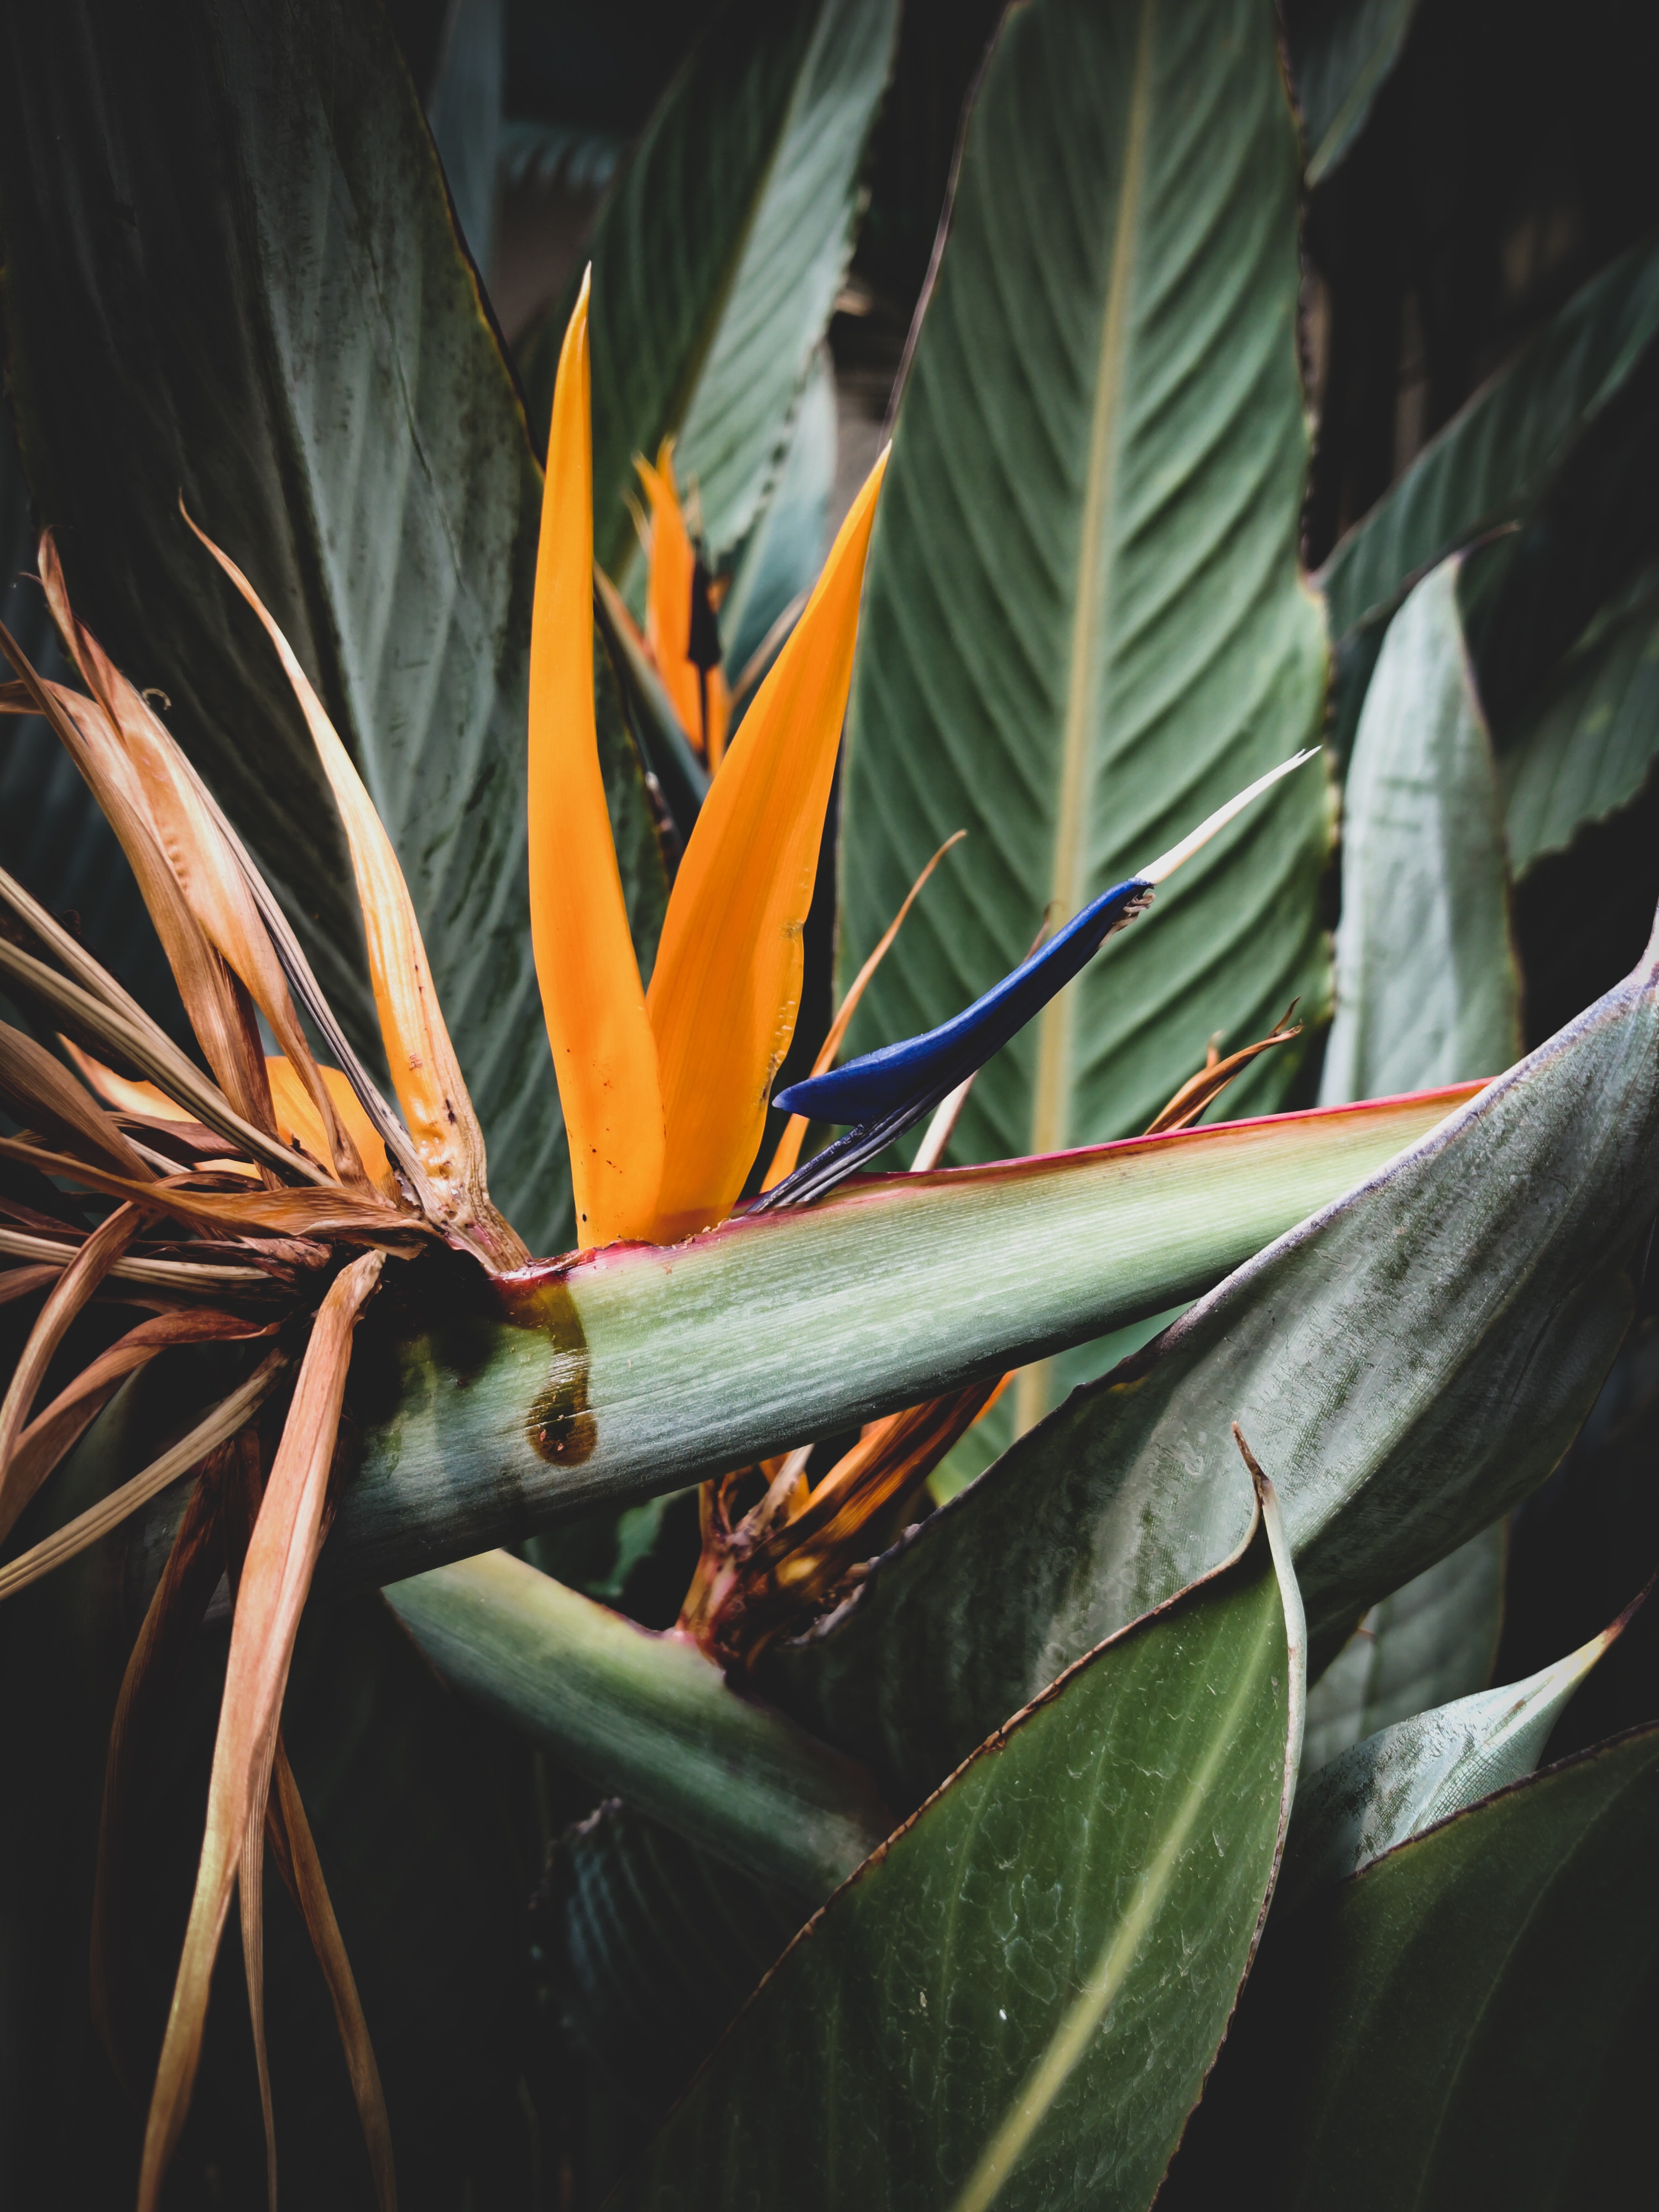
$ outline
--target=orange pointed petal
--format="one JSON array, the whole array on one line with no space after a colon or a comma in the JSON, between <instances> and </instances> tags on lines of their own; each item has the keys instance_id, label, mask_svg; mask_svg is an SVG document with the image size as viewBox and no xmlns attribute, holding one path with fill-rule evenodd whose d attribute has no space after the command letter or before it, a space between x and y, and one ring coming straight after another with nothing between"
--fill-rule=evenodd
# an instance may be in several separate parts
<instances>
[{"instance_id":1,"label":"orange pointed petal","mask_svg":"<svg viewBox=\"0 0 1659 2212\"><path fill-rule=\"evenodd\" d=\"M640 457L635 463L647 496L650 516L650 553L646 611L646 638L663 683L684 728L701 750L703 738L699 672L688 658L695 555L678 497L672 467L672 440L664 440L653 466Z\"/></svg>"},{"instance_id":2,"label":"orange pointed petal","mask_svg":"<svg viewBox=\"0 0 1659 2212\"><path fill-rule=\"evenodd\" d=\"M848 689L866 556L886 454L883 453L843 523L806 610L754 700L701 811L673 887L649 994L668 1139L667 1164L657 1216L659 1237L681 1237L724 1218L738 1194L759 1142L770 1085L793 1036L802 984L803 936Z\"/></svg>"},{"instance_id":3,"label":"orange pointed petal","mask_svg":"<svg viewBox=\"0 0 1659 2212\"><path fill-rule=\"evenodd\" d=\"M287 1058L269 1056L266 1064L277 1133L286 1144L296 1140L315 1157L326 1162L328 1137L307 1084ZM386 1147L344 1073L332 1066L313 1064L340 1126L350 1139L376 1187L394 1200L399 1195L396 1176L386 1156Z\"/></svg>"},{"instance_id":4,"label":"orange pointed petal","mask_svg":"<svg viewBox=\"0 0 1659 2212\"><path fill-rule=\"evenodd\" d=\"M663 1165L664 1133L655 1048L630 935L599 760L592 688L593 616L588 284L585 282L562 349L554 399L532 618L529 707L528 802L531 918L534 957L568 1139L580 1243L587 1247L650 1234Z\"/></svg>"}]
</instances>

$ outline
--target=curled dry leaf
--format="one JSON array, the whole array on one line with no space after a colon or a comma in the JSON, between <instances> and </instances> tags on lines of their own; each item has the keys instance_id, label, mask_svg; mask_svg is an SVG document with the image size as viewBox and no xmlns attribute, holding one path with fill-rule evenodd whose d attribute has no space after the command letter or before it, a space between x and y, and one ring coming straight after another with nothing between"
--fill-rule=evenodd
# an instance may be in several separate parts
<instances>
[{"instance_id":1,"label":"curled dry leaf","mask_svg":"<svg viewBox=\"0 0 1659 2212\"><path fill-rule=\"evenodd\" d=\"M115 1210L85 1242L48 1296L26 1342L0 1408L0 1538L11 1529L26 1499L15 1478L16 1448L34 1399L52 1357L70 1328L109 1269L143 1226L146 1216L138 1207L125 1204Z\"/></svg>"},{"instance_id":2,"label":"curled dry leaf","mask_svg":"<svg viewBox=\"0 0 1659 2212\"><path fill-rule=\"evenodd\" d=\"M264 628L301 704L347 834L364 925L374 997L394 1085L419 1159L422 1208L432 1221L495 1272L524 1264L530 1254L488 1198L483 1135L443 1019L415 911L393 848L361 778L289 642L240 568L185 516L189 526L226 573Z\"/></svg>"},{"instance_id":3,"label":"curled dry leaf","mask_svg":"<svg viewBox=\"0 0 1659 2212\"><path fill-rule=\"evenodd\" d=\"M213 1965L250 1823L263 1826L280 1708L300 1617L323 1536L323 1510L356 1319L378 1280L384 1259L373 1252L351 1263L334 1281L318 1311L240 1577L210 1778L204 1843L182 1954L150 2104L140 2175L138 2212L152 2212L186 2111L199 2057Z\"/></svg>"},{"instance_id":4,"label":"curled dry leaf","mask_svg":"<svg viewBox=\"0 0 1659 2212\"><path fill-rule=\"evenodd\" d=\"M119 740L155 837L193 916L207 938L262 1011L310 1103L324 1139L318 1152L342 1182L362 1188L368 1182L357 1149L343 1127L295 1013L283 969L254 902L245 873L176 745L147 701L109 659L70 607L52 532L41 538L39 557L41 579L56 623L87 685Z\"/></svg>"}]
</instances>

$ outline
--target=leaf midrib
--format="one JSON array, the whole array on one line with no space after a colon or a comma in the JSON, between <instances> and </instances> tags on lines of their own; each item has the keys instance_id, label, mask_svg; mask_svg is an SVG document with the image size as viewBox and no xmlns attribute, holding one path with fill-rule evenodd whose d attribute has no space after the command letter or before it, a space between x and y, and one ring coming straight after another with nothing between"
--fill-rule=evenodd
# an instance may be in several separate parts
<instances>
[{"instance_id":1,"label":"leaf midrib","mask_svg":"<svg viewBox=\"0 0 1659 2212\"><path fill-rule=\"evenodd\" d=\"M1109 645L1111 585L1115 550L1103 526L1116 491L1122 374L1145 155L1155 0L1143 0L1129 104L1123 178L1112 252L1112 270L1103 310L1075 590L1062 734L1061 775L1050 883L1051 906L1060 921L1068 920L1080 903L1086 868L1087 786L1091 757L1091 711L1097 703L1099 674ZM1039 1019L1037 1075L1032 1115L1032 1151L1039 1154L1060 1149L1068 1139L1068 1088L1074 994L1064 991L1049 1002Z\"/></svg>"},{"instance_id":2,"label":"leaf midrib","mask_svg":"<svg viewBox=\"0 0 1659 2212\"><path fill-rule=\"evenodd\" d=\"M999 2194L1102 2025L1141 1951L1148 1929L1168 1895L1176 1871L1222 1763L1236 1748L1246 1709L1260 1687L1262 1647L1285 1628L1277 1577L1270 1578L1273 1601L1264 1611L1247 1662L1237 1668L1224 1712L1217 1715L1209 1747L1187 1789L1182 1806L1140 1879L1134 1900L1115 1930L1109 1934L1086 1979L1019 2090L1012 2108L995 2130L953 2206L952 2212L984 2212Z\"/></svg>"}]
</instances>

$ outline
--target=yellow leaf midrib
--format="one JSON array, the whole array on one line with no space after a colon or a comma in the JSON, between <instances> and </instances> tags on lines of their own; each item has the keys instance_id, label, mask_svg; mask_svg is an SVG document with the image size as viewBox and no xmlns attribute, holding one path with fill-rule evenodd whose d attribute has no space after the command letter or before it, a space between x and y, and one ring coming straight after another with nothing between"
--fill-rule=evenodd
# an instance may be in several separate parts
<instances>
[{"instance_id":1,"label":"yellow leaf midrib","mask_svg":"<svg viewBox=\"0 0 1659 2212\"><path fill-rule=\"evenodd\" d=\"M1156 0L1142 0L1127 112L1122 178L1111 252L1111 270L1102 319L1077 568L1061 737L1061 768L1050 880L1050 913L1059 927L1081 906L1086 881L1091 738L1098 713L1098 680L1110 626L1115 541L1107 528L1117 485L1123 377L1150 108ZM1032 1109L1030 1151L1041 1156L1072 1142L1070 1106L1075 992L1066 988L1051 1000L1038 1018L1036 1073ZM1043 1367L1024 1370L1016 1389L1016 1427L1023 1432L1046 1410L1047 1379Z\"/></svg>"}]
</instances>

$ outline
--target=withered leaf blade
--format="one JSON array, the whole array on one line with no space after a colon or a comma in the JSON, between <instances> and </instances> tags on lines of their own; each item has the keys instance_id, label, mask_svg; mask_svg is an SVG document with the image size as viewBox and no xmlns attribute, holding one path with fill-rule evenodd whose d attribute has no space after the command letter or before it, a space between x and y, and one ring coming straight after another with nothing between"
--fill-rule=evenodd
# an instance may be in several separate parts
<instances>
[{"instance_id":1,"label":"withered leaf blade","mask_svg":"<svg viewBox=\"0 0 1659 2212\"><path fill-rule=\"evenodd\" d=\"M422 1184L417 1194L429 1218L495 1272L520 1265L531 1255L488 1197L483 1134L443 1019L414 907L390 839L352 762L289 642L240 570L185 514L190 527L221 566L264 628L299 701L339 811L352 857L376 1003L393 1084L418 1157Z\"/></svg>"},{"instance_id":2,"label":"withered leaf blade","mask_svg":"<svg viewBox=\"0 0 1659 2212\"><path fill-rule=\"evenodd\" d=\"M140 2174L137 2212L156 2212L161 2184L185 2115L199 2058L213 1965L250 1820L262 1821L277 1722L299 1621L323 1536L323 1511L356 1319L378 1280L384 1258L374 1252L356 1261L334 1280L319 1310L240 1576L210 1780L205 1837L181 1960L151 2100Z\"/></svg>"}]
</instances>

